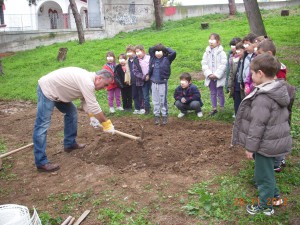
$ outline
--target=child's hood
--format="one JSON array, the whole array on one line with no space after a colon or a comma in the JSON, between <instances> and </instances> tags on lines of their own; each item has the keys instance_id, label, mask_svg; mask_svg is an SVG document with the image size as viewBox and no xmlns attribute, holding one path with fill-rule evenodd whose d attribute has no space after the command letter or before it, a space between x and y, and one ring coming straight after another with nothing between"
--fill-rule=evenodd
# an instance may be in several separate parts
<instances>
[{"instance_id":1,"label":"child's hood","mask_svg":"<svg viewBox=\"0 0 300 225\"><path fill-rule=\"evenodd\" d=\"M287 89L286 82L282 80L278 80L265 84L267 85L258 86L257 94L266 94L270 98L277 102L280 106L285 107L287 107L288 106L290 102L290 98Z\"/></svg>"},{"instance_id":2,"label":"child's hood","mask_svg":"<svg viewBox=\"0 0 300 225\"><path fill-rule=\"evenodd\" d=\"M224 48L220 45L216 47L215 46L214 51L216 51L217 54L221 53L224 49L222 49ZM209 47L211 46L207 46L206 51L207 54L210 54L212 51L213 50Z\"/></svg>"}]
</instances>

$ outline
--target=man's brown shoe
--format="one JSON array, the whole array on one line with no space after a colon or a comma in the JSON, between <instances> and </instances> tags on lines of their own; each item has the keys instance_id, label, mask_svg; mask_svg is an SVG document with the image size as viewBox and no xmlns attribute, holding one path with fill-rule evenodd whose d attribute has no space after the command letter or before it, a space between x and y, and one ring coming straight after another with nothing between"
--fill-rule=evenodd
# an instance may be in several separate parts
<instances>
[{"instance_id":1,"label":"man's brown shoe","mask_svg":"<svg viewBox=\"0 0 300 225\"><path fill-rule=\"evenodd\" d=\"M42 166L37 167L37 170L40 172L53 172L59 170L60 168L58 164L46 163L48 164L46 164Z\"/></svg>"},{"instance_id":2,"label":"man's brown shoe","mask_svg":"<svg viewBox=\"0 0 300 225\"><path fill-rule=\"evenodd\" d=\"M73 150L80 149L84 148L86 145L87 144L79 144L78 143L74 144L74 145L70 147L64 148L64 151L69 153L73 151Z\"/></svg>"}]
</instances>

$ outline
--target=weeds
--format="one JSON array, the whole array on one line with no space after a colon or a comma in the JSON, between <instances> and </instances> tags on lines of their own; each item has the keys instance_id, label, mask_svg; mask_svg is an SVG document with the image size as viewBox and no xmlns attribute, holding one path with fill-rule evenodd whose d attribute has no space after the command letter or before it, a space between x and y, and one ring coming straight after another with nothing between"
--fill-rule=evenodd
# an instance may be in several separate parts
<instances>
[{"instance_id":1,"label":"weeds","mask_svg":"<svg viewBox=\"0 0 300 225\"><path fill-rule=\"evenodd\" d=\"M7 149L4 139L3 140L0 136L0 154L6 153L6 149Z\"/></svg>"},{"instance_id":2,"label":"weeds","mask_svg":"<svg viewBox=\"0 0 300 225\"><path fill-rule=\"evenodd\" d=\"M61 217L55 218L51 217L48 212L41 212L40 214L39 212L39 217L41 220L42 224L49 225L54 225L61 224L63 221Z\"/></svg>"},{"instance_id":3,"label":"weeds","mask_svg":"<svg viewBox=\"0 0 300 225\"><path fill-rule=\"evenodd\" d=\"M148 225L153 224L148 221L147 217L148 211L146 208L143 208L139 211L137 208L137 204L138 203L134 202L132 204L128 205L122 205L116 210L109 208L99 209L99 214L97 218L99 220L104 224L121 224L140 225Z\"/></svg>"}]
</instances>

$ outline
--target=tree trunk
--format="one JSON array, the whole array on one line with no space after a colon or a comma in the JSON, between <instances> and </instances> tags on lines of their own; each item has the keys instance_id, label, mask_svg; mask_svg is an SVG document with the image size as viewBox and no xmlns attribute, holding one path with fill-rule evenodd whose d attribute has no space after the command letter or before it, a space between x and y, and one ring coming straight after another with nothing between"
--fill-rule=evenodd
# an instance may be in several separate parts
<instances>
[{"instance_id":1,"label":"tree trunk","mask_svg":"<svg viewBox=\"0 0 300 225\"><path fill-rule=\"evenodd\" d=\"M57 60L61 62L65 60L67 55L68 49L69 48L60 48L58 53Z\"/></svg>"},{"instance_id":2,"label":"tree trunk","mask_svg":"<svg viewBox=\"0 0 300 225\"><path fill-rule=\"evenodd\" d=\"M253 33L259 36L265 36L267 35L263 22L262 18L257 1L258 0L243 0L247 17L250 28L251 33Z\"/></svg>"},{"instance_id":3,"label":"tree trunk","mask_svg":"<svg viewBox=\"0 0 300 225\"><path fill-rule=\"evenodd\" d=\"M81 18L77 8L77 6L75 2L75 0L69 0L71 9L72 9L72 12L74 16L77 29L79 41L79 44L83 44L85 41L83 29Z\"/></svg>"},{"instance_id":4,"label":"tree trunk","mask_svg":"<svg viewBox=\"0 0 300 225\"><path fill-rule=\"evenodd\" d=\"M229 14L232 15L236 15L236 9L235 0L228 0L229 6Z\"/></svg>"},{"instance_id":5,"label":"tree trunk","mask_svg":"<svg viewBox=\"0 0 300 225\"><path fill-rule=\"evenodd\" d=\"M159 30L161 29L163 24L162 20L161 9L161 0L153 0L154 5L155 17L156 29Z\"/></svg>"}]
</instances>

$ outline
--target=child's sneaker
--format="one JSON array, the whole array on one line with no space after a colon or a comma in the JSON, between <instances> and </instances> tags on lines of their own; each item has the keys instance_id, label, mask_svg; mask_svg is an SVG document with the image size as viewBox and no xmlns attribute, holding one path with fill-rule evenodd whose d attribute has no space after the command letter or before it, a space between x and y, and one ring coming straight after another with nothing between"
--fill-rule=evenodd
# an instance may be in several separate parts
<instances>
[{"instance_id":1,"label":"child's sneaker","mask_svg":"<svg viewBox=\"0 0 300 225\"><path fill-rule=\"evenodd\" d=\"M140 110L135 109L133 112L133 114L140 114Z\"/></svg>"},{"instance_id":2,"label":"child's sneaker","mask_svg":"<svg viewBox=\"0 0 300 225\"><path fill-rule=\"evenodd\" d=\"M154 123L155 125L159 125L160 123L160 117L159 116L155 116L154 119Z\"/></svg>"},{"instance_id":3,"label":"child's sneaker","mask_svg":"<svg viewBox=\"0 0 300 225\"><path fill-rule=\"evenodd\" d=\"M247 205L246 209L249 214L254 215L258 213L263 213L268 216L272 216L270 215L274 214L274 209L270 208L264 208L259 205Z\"/></svg>"},{"instance_id":4,"label":"child's sneaker","mask_svg":"<svg viewBox=\"0 0 300 225\"><path fill-rule=\"evenodd\" d=\"M203 117L203 113L201 111L197 113L197 116L200 117L198 118Z\"/></svg>"},{"instance_id":5,"label":"child's sneaker","mask_svg":"<svg viewBox=\"0 0 300 225\"><path fill-rule=\"evenodd\" d=\"M284 202L280 195L276 195L275 197L274 195L273 202L273 206L279 206L283 204Z\"/></svg>"},{"instance_id":6,"label":"child's sneaker","mask_svg":"<svg viewBox=\"0 0 300 225\"><path fill-rule=\"evenodd\" d=\"M280 166L276 166L275 165L274 170L276 173L280 173L282 170Z\"/></svg>"},{"instance_id":7,"label":"child's sneaker","mask_svg":"<svg viewBox=\"0 0 300 225\"><path fill-rule=\"evenodd\" d=\"M281 162L281 167L285 167L286 165L285 159L284 158Z\"/></svg>"},{"instance_id":8,"label":"child's sneaker","mask_svg":"<svg viewBox=\"0 0 300 225\"><path fill-rule=\"evenodd\" d=\"M124 108L120 106L116 108L117 110L122 111L124 110Z\"/></svg>"},{"instance_id":9,"label":"child's sneaker","mask_svg":"<svg viewBox=\"0 0 300 225\"><path fill-rule=\"evenodd\" d=\"M145 114L145 109L141 109L138 114L143 115L141 114Z\"/></svg>"},{"instance_id":10,"label":"child's sneaker","mask_svg":"<svg viewBox=\"0 0 300 225\"><path fill-rule=\"evenodd\" d=\"M165 125L166 125L168 121L168 117L167 116L163 116L162 119L162 124Z\"/></svg>"},{"instance_id":11,"label":"child's sneaker","mask_svg":"<svg viewBox=\"0 0 300 225\"><path fill-rule=\"evenodd\" d=\"M114 107L110 107L110 113L115 113L115 111Z\"/></svg>"},{"instance_id":12,"label":"child's sneaker","mask_svg":"<svg viewBox=\"0 0 300 225\"><path fill-rule=\"evenodd\" d=\"M178 114L178 118L181 118L185 116L187 114L185 114L181 112Z\"/></svg>"},{"instance_id":13,"label":"child's sneaker","mask_svg":"<svg viewBox=\"0 0 300 225\"><path fill-rule=\"evenodd\" d=\"M215 109L213 110L209 113L209 116L215 116L213 115L217 114L218 111Z\"/></svg>"}]
</instances>

